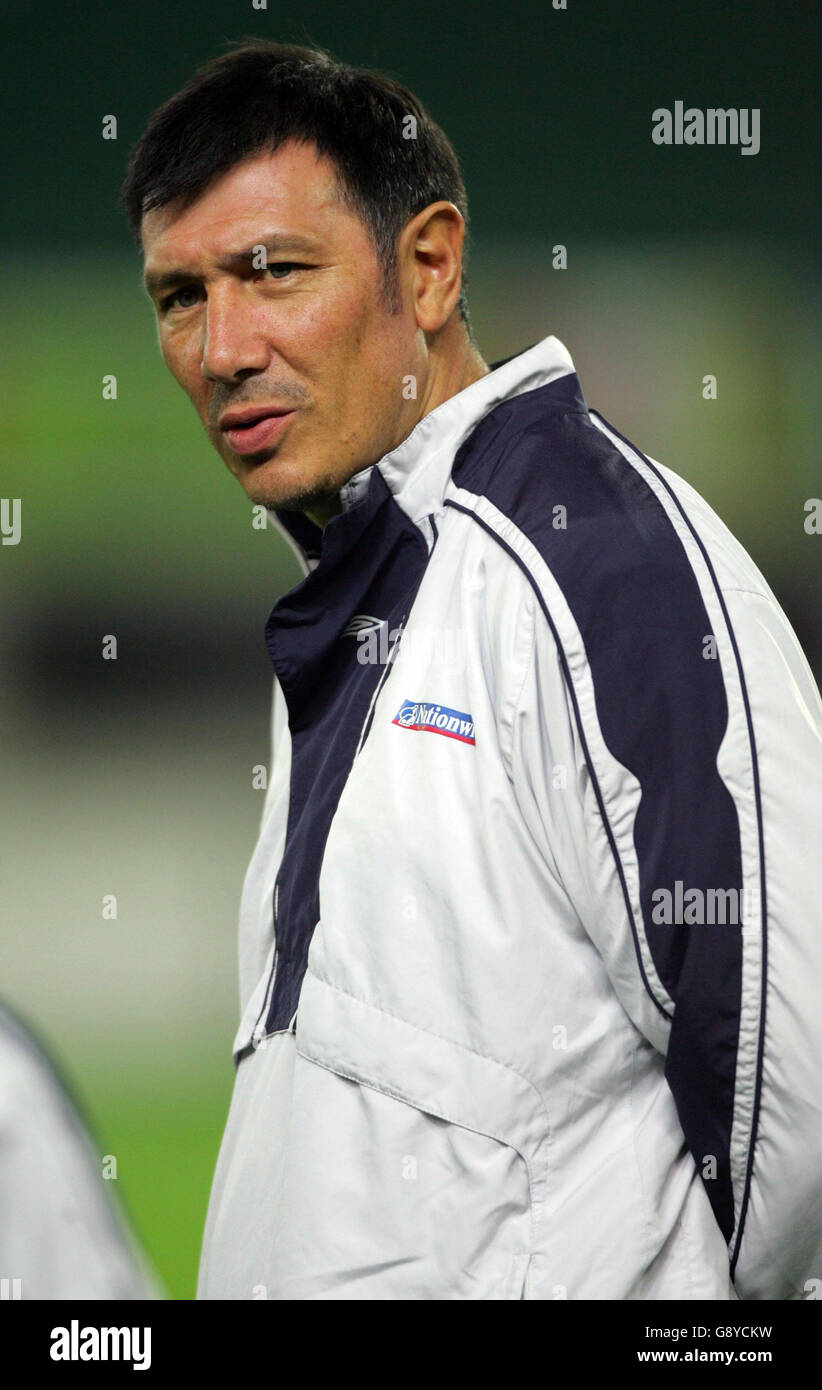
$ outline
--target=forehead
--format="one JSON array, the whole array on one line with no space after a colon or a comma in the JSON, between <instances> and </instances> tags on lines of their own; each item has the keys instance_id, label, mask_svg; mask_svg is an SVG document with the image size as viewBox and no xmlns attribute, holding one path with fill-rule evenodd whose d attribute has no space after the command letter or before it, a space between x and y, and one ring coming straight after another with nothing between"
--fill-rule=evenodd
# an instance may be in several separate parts
<instances>
[{"instance_id":1,"label":"forehead","mask_svg":"<svg viewBox=\"0 0 822 1390\"><path fill-rule=\"evenodd\" d=\"M147 270L160 272L172 265L192 265L214 260L253 244L256 237L274 230L309 237L320 246L345 245L355 252L370 244L364 224L341 201L335 166L312 145L289 140L275 152L251 156L221 176L187 207L179 200L144 214L141 230Z\"/></svg>"}]
</instances>

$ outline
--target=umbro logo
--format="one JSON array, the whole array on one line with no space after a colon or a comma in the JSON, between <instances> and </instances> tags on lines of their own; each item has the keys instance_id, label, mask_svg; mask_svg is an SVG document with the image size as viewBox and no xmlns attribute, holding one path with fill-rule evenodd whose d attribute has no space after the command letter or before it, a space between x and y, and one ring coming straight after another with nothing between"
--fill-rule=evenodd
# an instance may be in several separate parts
<instances>
[{"instance_id":1,"label":"umbro logo","mask_svg":"<svg viewBox=\"0 0 822 1390\"><path fill-rule=\"evenodd\" d=\"M356 614L342 631L342 636L359 636L359 634L377 630L383 626L386 620L367 614Z\"/></svg>"}]
</instances>

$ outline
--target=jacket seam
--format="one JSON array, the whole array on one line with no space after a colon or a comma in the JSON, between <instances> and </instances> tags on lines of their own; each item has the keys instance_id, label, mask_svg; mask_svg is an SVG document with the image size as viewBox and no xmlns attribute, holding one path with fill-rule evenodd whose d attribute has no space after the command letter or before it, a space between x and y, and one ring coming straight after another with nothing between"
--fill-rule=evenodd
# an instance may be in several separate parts
<instances>
[{"instance_id":1,"label":"jacket seam","mask_svg":"<svg viewBox=\"0 0 822 1390\"><path fill-rule=\"evenodd\" d=\"M685 1200L684 1207L678 1226L679 1232L681 1234L684 1253L683 1261L685 1266L686 1274L691 1293L692 1299L696 1299L697 1295L691 1246L692 1234L692 1226L690 1213L688 1205L692 1188L689 1188L688 1195ZM695 1173L696 1181L701 1183L702 1180L695 1163Z\"/></svg>"},{"instance_id":2,"label":"jacket seam","mask_svg":"<svg viewBox=\"0 0 822 1390\"><path fill-rule=\"evenodd\" d=\"M761 598L770 603L774 602L772 597L761 590L756 590L743 586L735 586L725 585L722 590L723 593L742 593Z\"/></svg>"},{"instance_id":3,"label":"jacket seam","mask_svg":"<svg viewBox=\"0 0 822 1390\"><path fill-rule=\"evenodd\" d=\"M646 1265L648 1267L653 1259L651 1238L654 1232L652 1206L648 1201L647 1193L644 1185L641 1159L637 1148L634 1101L634 1088L636 1069L637 1049L634 1045L631 1050L628 1095L628 1104L631 1133L631 1146L636 1166L641 1205L643 1212L643 1242Z\"/></svg>"},{"instance_id":4,"label":"jacket seam","mask_svg":"<svg viewBox=\"0 0 822 1390\"><path fill-rule=\"evenodd\" d=\"M511 725L510 747L506 747L501 743L501 752L510 780L514 783L513 760L513 748L517 720L521 709L527 681L534 667L536 651L536 605L533 601L533 590L529 584L528 593L532 601L530 612L531 632L528 653L518 694L514 704Z\"/></svg>"}]
</instances>

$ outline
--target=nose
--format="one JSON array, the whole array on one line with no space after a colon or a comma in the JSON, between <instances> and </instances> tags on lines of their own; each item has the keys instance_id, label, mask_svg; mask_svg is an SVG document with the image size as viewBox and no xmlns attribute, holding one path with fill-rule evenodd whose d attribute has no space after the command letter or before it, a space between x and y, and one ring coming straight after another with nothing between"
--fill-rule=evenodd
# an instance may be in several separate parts
<instances>
[{"instance_id":1,"label":"nose","mask_svg":"<svg viewBox=\"0 0 822 1390\"><path fill-rule=\"evenodd\" d=\"M258 324L254 323L253 307L243 300L242 286L215 286L209 294L206 306L206 321L201 370L203 377L208 380L233 384L265 370L269 362L270 350Z\"/></svg>"}]
</instances>

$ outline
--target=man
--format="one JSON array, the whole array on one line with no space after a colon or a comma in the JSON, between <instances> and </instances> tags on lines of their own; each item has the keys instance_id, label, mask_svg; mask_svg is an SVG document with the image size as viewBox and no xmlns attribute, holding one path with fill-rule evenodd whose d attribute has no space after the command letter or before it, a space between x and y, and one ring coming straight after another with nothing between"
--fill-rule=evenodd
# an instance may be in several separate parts
<instances>
[{"instance_id":1,"label":"man","mask_svg":"<svg viewBox=\"0 0 822 1390\"><path fill-rule=\"evenodd\" d=\"M456 154L416 98L395 82L299 47L248 45L210 64L156 114L132 156L123 199L142 246L165 359L245 493L294 544L306 576L275 605L265 633L274 671L271 781L240 905L241 1022L235 1041L236 1083L207 1218L198 1295L207 1299L802 1299L822 1276L822 952L820 863L822 714L818 692L788 622L752 561L689 485L640 453L587 405L567 350L552 336L489 369L472 340L460 275L467 206Z\"/></svg>"}]
</instances>

